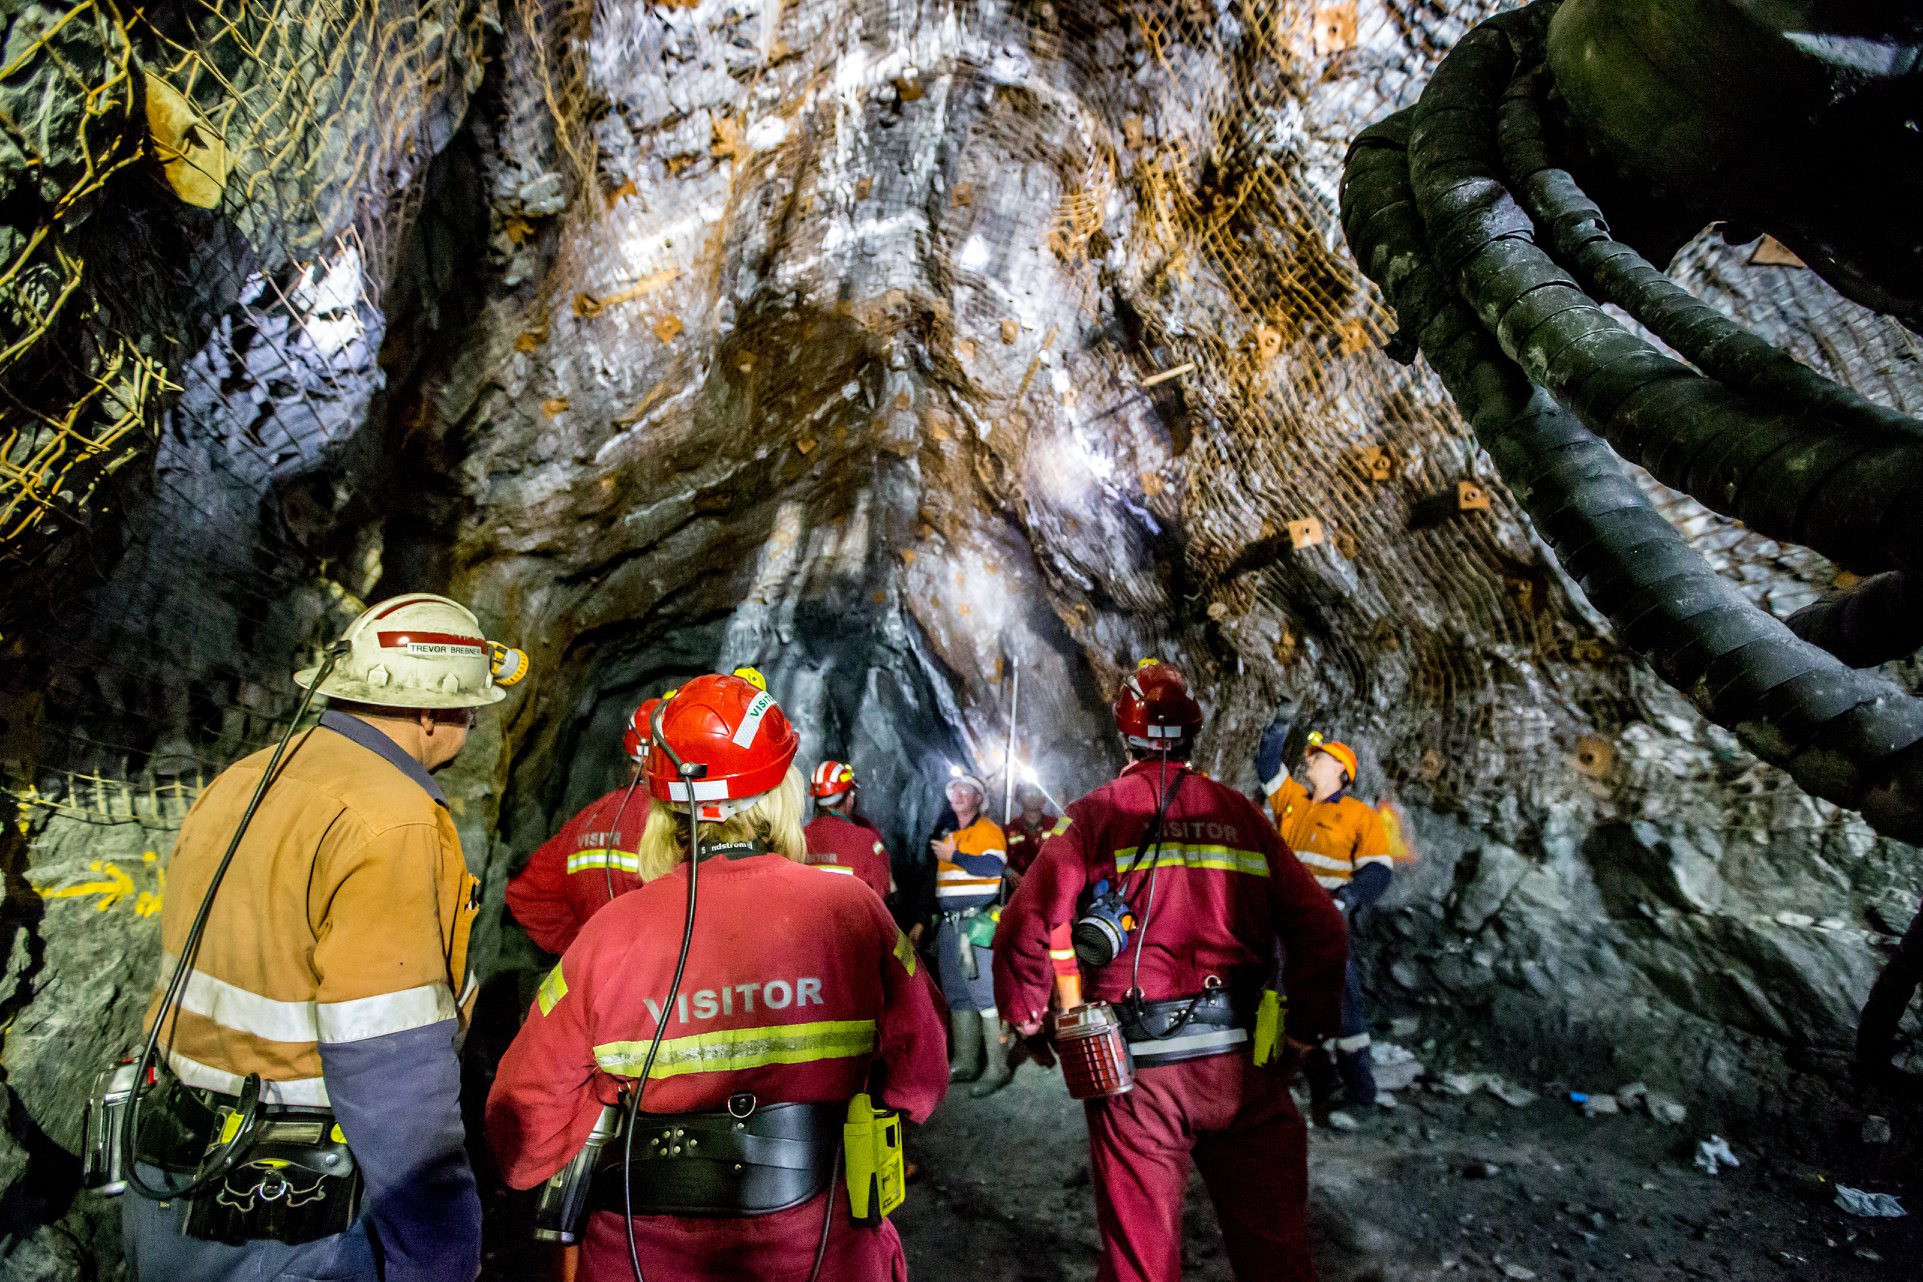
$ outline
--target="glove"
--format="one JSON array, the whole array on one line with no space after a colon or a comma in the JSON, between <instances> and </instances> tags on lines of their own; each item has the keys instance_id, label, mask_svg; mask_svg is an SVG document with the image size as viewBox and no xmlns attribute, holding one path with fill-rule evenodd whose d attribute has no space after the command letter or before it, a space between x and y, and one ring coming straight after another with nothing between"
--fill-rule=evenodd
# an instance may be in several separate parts
<instances>
[{"instance_id":1,"label":"glove","mask_svg":"<svg viewBox=\"0 0 1923 1282\"><path fill-rule=\"evenodd\" d=\"M1284 753L1291 727L1285 723L1272 722L1263 731L1257 748L1255 761L1258 778L1265 787L1284 774Z\"/></svg>"}]
</instances>

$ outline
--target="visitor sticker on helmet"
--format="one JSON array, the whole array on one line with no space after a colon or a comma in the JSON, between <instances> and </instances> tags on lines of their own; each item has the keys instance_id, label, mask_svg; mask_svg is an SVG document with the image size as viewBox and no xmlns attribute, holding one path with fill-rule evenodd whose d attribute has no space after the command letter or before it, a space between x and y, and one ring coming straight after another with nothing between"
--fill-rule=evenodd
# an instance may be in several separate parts
<instances>
[{"instance_id":1,"label":"visitor sticker on helmet","mask_svg":"<svg viewBox=\"0 0 1923 1282\"><path fill-rule=\"evenodd\" d=\"M651 698L640 705L632 714L623 732L622 739L624 753L637 764L645 765L652 734L652 713L661 702L661 698Z\"/></svg>"},{"instance_id":2,"label":"visitor sticker on helmet","mask_svg":"<svg viewBox=\"0 0 1923 1282\"><path fill-rule=\"evenodd\" d=\"M799 748L798 736L773 698L744 676L712 674L695 678L665 699L659 710L659 738L684 763L702 768L699 776L683 781L667 752L649 751L646 766L650 796L660 801L696 806L696 818L708 822L722 822L780 785Z\"/></svg>"},{"instance_id":3,"label":"visitor sticker on helmet","mask_svg":"<svg viewBox=\"0 0 1923 1282\"><path fill-rule=\"evenodd\" d=\"M1115 697L1113 710L1116 726L1130 747L1145 751L1163 751L1188 747L1202 725L1203 711L1189 691L1182 673L1176 667L1154 658L1142 660L1135 671L1124 680Z\"/></svg>"}]
</instances>

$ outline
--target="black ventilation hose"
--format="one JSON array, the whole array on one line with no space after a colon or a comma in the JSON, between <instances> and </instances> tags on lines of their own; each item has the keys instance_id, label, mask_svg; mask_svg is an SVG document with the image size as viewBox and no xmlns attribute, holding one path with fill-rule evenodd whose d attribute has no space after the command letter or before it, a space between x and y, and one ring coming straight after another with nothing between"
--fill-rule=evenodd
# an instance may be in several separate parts
<instances>
[{"instance_id":1,"label":"black ventilation hose","mask_svg":"<svg viewBox=\"0 0 1923 1282\"><path fill-rule=\"evenodd\" d=\"M1657 513L1607 445L1524 374L1460 297L1431 254L1426 229L1410 186L1407 157L1414 115L1406 110L1364 131L1351 147L1341 189L1345 232L1364 272L1379 284L1544 537L1596 607L1611 618L1620 636L1712 720L1732 730L1758 756L1785 769L1806 791L1861 812L1878 832L1912 842L1923 840L1923 704L1873 674L1853 671L1742 597Z\"/></svg>"},{"instance_id":2,"label":"black ventilation hose","mask_svg":"<svg viewBox=\"0 0 1923 1282\"><path fill-rule=\"evenodd\" d=\"M1915 575L1899 570L1872 576L1848 589L1798 610L1788 621L1788 626L1800 637L1827 650L1843 662L1859 669L1914 654L1923 644L1923 589Z\"/></svg>"},{"instance_id":3,"label":"black ventilation hose","mask_svg":"<svg viewBox=\"0 0 1923 1282\"><path fill-rule=\"evenodd\" d=\"M1539 57L1541 31L1555 5L1539 3L1485 22L1470 32L1440 64L1415 107L1407 148L1410 188L1437 264L1510 358L1627 458L1670 485L1767 536L1808 546L1842 563L1867 571L1923 562L1923 440L1908 432L1864 433L1794 409L1786 412L1732 390L1662 353L1604 312L1536 242L1536 223L1509 190L1499 128L1504 99ZM1510 149L1526 161L1529 149L1519 140Z\"/></svg>"}]
</instances>

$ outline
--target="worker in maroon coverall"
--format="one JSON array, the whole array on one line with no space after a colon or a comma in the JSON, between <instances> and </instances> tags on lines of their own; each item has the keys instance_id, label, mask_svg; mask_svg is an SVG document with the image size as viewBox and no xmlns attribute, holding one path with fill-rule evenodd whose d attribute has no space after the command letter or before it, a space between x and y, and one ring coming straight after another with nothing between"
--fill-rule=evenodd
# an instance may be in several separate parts
<instances>
[{"instance_id":1,"label":"worker in maroon coverall","mask_svg":"<svg viewBox=\"0 0 1923 1282\"><path fill-rule=\"evenodd\" d=\"M1050 957L1050 935L1088 910L1095 884L1106 879L1127 900L1134 922L1127 943L1108 965L1081 967L1088 1000L1110 1002L1121 1017L1138 1072L1131 1092L1085 1103L1102 1242L1099 1282L1176 1282L1180 1277L1182 1202L1191 1155L1209 1188L1234 1274L1245 1282L1315 1278L1306 1233L1306 1128L1288 1093L1288 1071L1313 1044L1337 1028L1347 942L1343 917L1249 799L1191 770L1186 762L1203 715L1175 668L1150 661L1128 679L1115 700L1116 721L1134 760L1117 779L1072 804L1003 914L993 966L998 1007L1043 1059L1049 1052L1039 1039L1055 974ZM1256 1067L1251 1054L1253 1016L1262 989L1274 982L1279 943L1287 998L1288 1052L1274 1065Z\"/></svg>"},{"instance_id":2,"label":"worker in maroon coverall","mask_svg":"<svg viewBox=\"0 0 1923 1282\"><path fill-rule=\"evenodd\" d=\"M617 896L640 885L636 850L650 810L650 796L641 784L649 732L648 719L658 701L650 699L635 711L623 733L623 749L635 766L631 780L589 804L532 854L524 867L509 880L505 894L508 909L540 948L557 955L565 952L588 919Z\"/></svg>"},{"instance_id":3,"label":"worker in maroon coverall","mask_svg":"<svg viewBox=\"0 0 1923 1282\"><path fill-rule=\"evenodd\" d=\"M890 859L877 829L856 811L857 782L851 765L830 759L819 764L811 777L810 791L819 812L803 829L809 865L853 875L870 886L884 901L895 893Z\"/></svg>"},{"instance_id":4,"label":"worker in maroon coverall","mask_svg":"<svg viewBox=\"0 0 1923 1282\"><path fill-rule=\"evenodd\" d=\"M1020 809L1004 826L1007 844L1007 871L1004 878L1012 888L1017 886L1037 857L1041 845L1060 818L1047 810L1047 795L1034 783L1024 783L1017 788L1016 796Z\"/></svg>"},{"instance_id":5,"label":"worker in maroon coverall","mask_svg":"<svg viewBox=\"0 0 1923 1282\"><path fill-rule=\"evenodd\" d=\"M684 686L665 703L648 774L656 806L640 847L644 886L595 915L549 977L518 1036L503 1058L486 1107L487 1136L509 1185L529 1189L555 1174L580 1150L603 1107L634 1087L663 1014L667 1021L640 1103L633 1172L636 1250L649 1282L731 1278L807 1280L826 1224L823 1282L901 1282L907 1270L894 1226L856 1227L836 1165L808 1141L767 1137L771 1117L810 1117L834 1154L850 1098L863 1091L914 1120L924 1119L946 1091L942 1015L914 953L878 898L853 878L826 876L803 865L801 777L791 769L796 735L773 700L741 677L703 676ZM584 1282L628 1282L630 1270L617 1141L608 1146L615 1168L596 1185L580 1263ZM681 985L669 1000L688 901L687 807L702 821L697 911ZM700 1214L654 1210L691 1181L736 1203ZM754 1178L803 1179L803 1192L780 1206L755 1205ZM700 1152L642 1148L641 1138L684 1133L710 1136ZM707 772L690 783L679 778L662 745Z\"/></svg>"}]
</instances>

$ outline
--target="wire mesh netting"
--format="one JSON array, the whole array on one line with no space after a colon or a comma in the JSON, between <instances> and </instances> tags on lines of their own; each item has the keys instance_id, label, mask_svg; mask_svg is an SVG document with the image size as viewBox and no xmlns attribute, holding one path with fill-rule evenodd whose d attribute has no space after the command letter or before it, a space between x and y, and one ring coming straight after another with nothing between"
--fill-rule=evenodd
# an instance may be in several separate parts
<instances>
[{"instance_id":1,"label":"wire mesh netting","mask_svg":"<svg viewBox=\"0 0 1923 1282\"><path fill-rule=\"evenodd\" d=\"M949 145L988 157L981 175L943 188L925 240L939 279L962 284L945 325L952 355L1010 339L981 265L1014 254L1045 254L1091 321L1118 288L1138 314L1143 340L1112 350L1055 326L993 415L1011 422L1054 412L1099 383L1071 360L1156 361L1105 378L1164 400L1191 430L1167 466L1084 414L1077 427L1158 520L1181 530L1186 609L1226 672L1249 665L1249 704L1282 688L1320 689L1328 715L1358 720L1393 784L1451 802L1495 777L1531 782L1596 764L1568 727L1586 725L1611 749L1597 776L1636 793L1623 726L1648 714L1646 686L1538 554L1525 523L1431 375L1390 358L1393 322L1341 243L1334 194L1344 146L1359 126L1411 101L1441 53L1498 3L1205 0L963 7L944 20L904 4L747 6L598 3L171 3L134 9L93 1L11 17L0 78L0 164L22 218L1 233L0 562L17 585L0 623L65 621L49 681L18 696L0 753L19 796L117 815L259 740L289 705L281 659L334 627L380 579L380 548L329 533L353 499L330 479L377 425L389 281L421 197L423 170L460 127L489 64L507 104L490 123L513 180L490 214L504 289L549 218L608 222L598 236L564 237L521 318L516 350L550 360L563 322L621 379L624 355L670 342L682 323L665 298L721 288L648 256L667 214L627 227L643 204L680 213L674 183L702 166L730 166L722 205L929 201L905 185L919 160L889 152L886 119L954 79L1024 93L1019 65L1059 68L1060 95L959 123ZM1762 268L1704 241L1679 269L1709 296L1873 397L1914 396L1914 336L1843 302L1795 266ZM1765 543L1673 494L1665 510L1760 601L1784 614L1836 578L1820 559ZM621 126L616 80L672 85L695 34L722 48L732 107L687 116L643 143ZM1039 144L1023 120L1053 114L1048 192L992 201L993 158ZM900 61L883 105L851 99L826 48L853 39ZM615 431L643 420L675 386L668 378L627 390ZM1738 754L1703 766L1735 776L1753 767ZM779 120L778 141L747 136Z\"/></svg>"}]
</instances>

